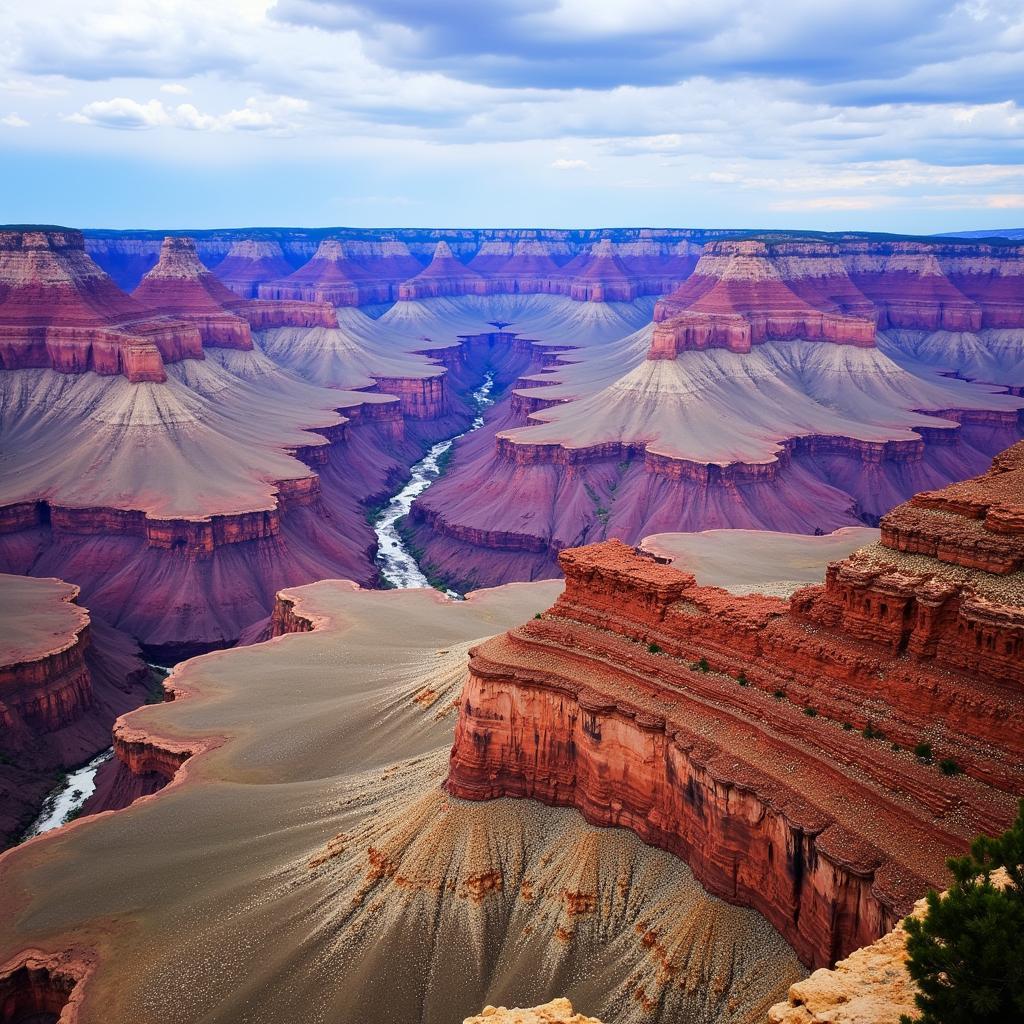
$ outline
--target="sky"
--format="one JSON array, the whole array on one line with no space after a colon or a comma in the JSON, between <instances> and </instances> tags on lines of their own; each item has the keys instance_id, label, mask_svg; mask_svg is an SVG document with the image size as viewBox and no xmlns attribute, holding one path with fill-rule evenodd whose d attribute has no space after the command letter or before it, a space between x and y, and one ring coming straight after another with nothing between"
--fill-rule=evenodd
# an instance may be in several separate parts
<instances>
[{"instance_id":1,"label":"sky","mask_svg":"<svg viewBox=\"0 0 1024 1024\"><path fill-rule=\"evenodd\" d=\"M114 228L198 228L251 226L596 227L632 226L860 229L919 233L1024 226L1024 2L1018 0L369 0L0 0L0 221Z\"/></svg>"}]
</instances>

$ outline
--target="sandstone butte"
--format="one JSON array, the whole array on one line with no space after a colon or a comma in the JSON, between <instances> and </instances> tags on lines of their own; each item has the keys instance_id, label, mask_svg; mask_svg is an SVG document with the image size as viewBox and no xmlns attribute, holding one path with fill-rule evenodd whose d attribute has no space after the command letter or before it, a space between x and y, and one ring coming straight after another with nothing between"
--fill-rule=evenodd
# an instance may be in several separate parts
<instances>
[{"instance_id":1,"label":"sandstone butte","mask_svg":"<svg viewBox=\"0 0 1024 1024\"><path fill-rule=\"evenodd\" d=\"M150 674L131 638L91 619L89 612L78 604L79 588L58 580L0 575L0 752L0 848L16 838L45 792L51 788L53 771L78 765L109 745L110 728L118 715L137 706L145 698Z\"/></svg>"},{"instance_id":2,"label":"sandstone butte","mask_svg":"<svg viewBox=\"0 0 1024 1024\"><path fill-rule=\"evenodd\" d=\"M233 243L224 259L213 267L214 273L229 289L243 298L257 298L259 284L290 275L294 269L285 257L279 242L271 240L242 239Z\"/></svg>"},{"instance_id":3,"label":"sandstone butte","mask_svg":"<svg viewBox=\"0 0 1024 1024\"><path fill-rule=\"evenodd\" d=\"M173 317L194 324L198 327L204 345L245 350L253 349L251 329L291 326L304 327L337 327L336 313L330 303L287 300L249 300L240 298L203 265L199 259L193 239L181 236L167 236L162 244L159 261L144 277L132 294L135 300L155 314Z\"/></svg>"},{"instance_id":4,"label":"sandstone butte","mask_svg":"<svg viewBox=\"0 0 1024 1024\"><path fill-rule=\"evenodd\" d=\"M929 887L944 888L946 857L963 851L974 834L1000 832L1012 819L1017 796L1024 791L1024 708L1024 442L998 456L983 476L911 499L882 518L881 541L829 566L824 584L799 589L788 600L697 586L693 576L616 540L561 552L566 590L544 615L473 648L450 760L448 792L471 801L520 796L578 808L589 822L630 828L646 841L679 854L711 893L762 912L809 966L829 965L888 932ZM925 741L933 747L927 764L911 752ZM953 764L957 774L939 772L938 763Z\"/></svg>"},{"instance_id":5,"label":"sandstone butte","mask_svg":"<svg viewBox=\"0 0 1024 1024\"><path fill-rule=\"evenodd\" d=\"M64 373L83 373L91 370L102 375L122 374L132 381L165 381L164 361L203 357L199 330L180 320L153 316L147 309L120 291L85 253L83 236L77 231L60 228L0 229L0 369L48 367Z\"/></svg>"}]
</instances>

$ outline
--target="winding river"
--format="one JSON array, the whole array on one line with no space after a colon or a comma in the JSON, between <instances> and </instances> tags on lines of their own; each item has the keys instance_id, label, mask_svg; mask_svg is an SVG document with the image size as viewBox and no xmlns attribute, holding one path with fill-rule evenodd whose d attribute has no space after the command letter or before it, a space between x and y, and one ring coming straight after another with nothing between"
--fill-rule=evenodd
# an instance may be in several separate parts
<instances>
[{"instance_id":1,"label":"winding river","mask_svg":"<svg viewBox=\"0 0 1024 1024\"><path fill-rule=\"evenodd\" d=\"M416 558L408 549L397 529L398 522L409 513L413 501L428 488L443 472L443 459L457 440L483 425L485 409L492 403L491 395L494 385L494 372L488 371L482 384L472 394L476 415L469 429L458 435L433 445L424 458L412 466L410 480L389 502L375 518L374 527L378 541L377 561L384 581L393 588L406 589L431 587L430 582L420 568ZM448 596L456 598L462 597L457 592L448 590Z\"/></svg>"},{"instance_id":2,"label":"winding river","mask_svg":"<svg viewBox=\"0 0 1024 1024\"><path fill-rule=\"evenodd\" d=\"M440 476L444 468L443 459L458 439L483 426L485 409L492 403L491 395L494 385L494 372L488 371L483 382L471 395L477 413L469 428L464 432L434 444L420 461L412 466L410 479L375 518L374 527L379 546L377 559L383 578L390 587L402 589L426 588L432 585L420 568L416 558L409 550L397 529L398 522L409 513L413 501ZM22 838L27 839L58 827L75 817L95 789L95 776L100 767L113 756L113 748L108 748L81 767L67 774L47 796L39 814ZM166 675L169 671L167 666L152 664L152 668ZM447 596L461 599L461 594L448 589Z\"/></svg>"}]
</instances>

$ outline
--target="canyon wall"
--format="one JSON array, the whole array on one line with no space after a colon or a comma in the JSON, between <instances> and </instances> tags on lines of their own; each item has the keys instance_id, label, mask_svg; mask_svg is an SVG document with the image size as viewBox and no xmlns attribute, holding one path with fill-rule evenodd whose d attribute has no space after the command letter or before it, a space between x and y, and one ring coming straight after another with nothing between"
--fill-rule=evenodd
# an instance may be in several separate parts
<instances>
[{"instance_id":1,"label":"canyon wall","mask_svg":"<svg viewBox=\"0 0 1024 1024\"><path fill-rule=\"evenodd\" d=\"M826 584L797 591L789 601L697 586L692 576L615 541L561 553L566 590L547 614L473 649L450 764L448 791L470 800L517 796L576 806L590 822L623 826L684 858L710 892L757 909L782 933L807 964L826 965L879 937L931 886L945 881L944 856L959 852L975 833L998 831L1012 819L1024 748L1024 722L1016 696L1024 679L1024 593L1019 559L1024 533L1017 521L1024 468L1024 444L998 458L989 474L922 502L946 501L943 512L909 503L883 519L883 541L829 567ZM958 517L965 541L953 552L949 534L937 557L899 550L898 525L925 514ZM1017 556L988 563L996 572L965 567L979 509L994 510L995 533Z\"/></svg>"},{"instance_id":2,"label":"canyon wall","mask_svg":"<svg viewBox=\"0 0 1024 1024\"><path fill-rule=\"evenodd\" d=\"M53 771L81 764L109 744L109 731L116 715L143 702L148 689L149 670L139 657L137 646L127 637L91 620L90 613L78 604L79 588L56 580L0 575L0 690L0 846L14 840L38 810L38 803L53 784Z\"/></svg>"}]
</instances>

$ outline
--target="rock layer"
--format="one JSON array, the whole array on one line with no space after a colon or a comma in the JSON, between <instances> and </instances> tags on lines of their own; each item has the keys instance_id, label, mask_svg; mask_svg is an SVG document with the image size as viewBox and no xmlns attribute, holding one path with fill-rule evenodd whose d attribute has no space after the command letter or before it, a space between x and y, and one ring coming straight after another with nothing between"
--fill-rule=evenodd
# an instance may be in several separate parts
<instances>
[{"instance_id":1,"label":"rock layer","mask_svg":"<svg viewBox=\"0 0 1024 1024\"><path fill-rule=\"evenodd\" d=\"M883 543L830 566L825 585L798 590L790 600L728 594L615 541L561 553L567 589L545 616L473 649L451 759L448 791L470 800L519 795L579 808L589 821L624 826L683 857L710 892L760 910L811 965L828 964L887 932L927 887L944 881L944 857L962 849L971 834L996 831L1013 817L1013 794L1023 791L1024 721L1016 695L1024 678L1024 591L1020 569L964 570L951 554L909 556L884 545L911 505L883 520ZM995 491L1011 510L1022 510L1023 444L1002 457L982 481L950 489L949 503L967 493L986 507ZM967 777L940 774L930 763L932 757L950 762ZM903 753L930 737L928 764Z\"/></svg>"},{"instance_id":2,"label":"rock layer","mask_svg":"<svg viewBox=\"0 0 1024 1024\"><path fill-rule=\"evenodd\" d=\"M56 580L0 575L0 619L3 623L0 644L0 812L0 844L5 845L28 823L44 793L52 787L53 770L78 765L109 745L109 730L116 715L141 703L147 693L150 674L132 641L101 623L92 622L89 612L77 604L79 588Z\"/></svg>"},{"instance_id":3,"label":"rock layer","mask_svg":"<svg viewBox=\"0 0 1024 1024\"><path fill-rule=\"evenodd\" d=\"M0 229L0 369L48 367L64 373L122 374L132 381L163 381L166 377L163 363L202 356L200 335L193 325L155 315L120 291L85 253L82 233L62 228Z\"/></svg>"}]
</instances>

